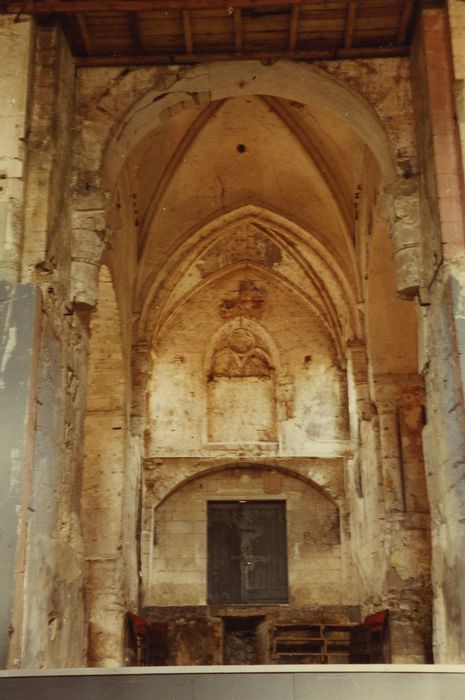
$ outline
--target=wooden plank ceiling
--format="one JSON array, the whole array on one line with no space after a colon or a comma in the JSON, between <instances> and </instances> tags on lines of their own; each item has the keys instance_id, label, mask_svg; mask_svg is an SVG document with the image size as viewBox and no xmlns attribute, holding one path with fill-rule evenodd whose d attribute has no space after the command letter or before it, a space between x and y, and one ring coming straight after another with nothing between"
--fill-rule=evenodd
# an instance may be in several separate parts
<instances>
[{"instance_id":1,"label":"wooden plank ceiling","mask_svg":"<svg viewBox=\"0 0 465 700\"><path fill-rule=\"evenodd\" d=\"M84 65L104 65L188 63L241 58L275 59L283 57L297 59L324 59L352 57L379 57L407 54L414 18L421 0L24 0L13 2L0 2L0 11L18 14L35 14L45 23L56 17L62 25L78 63Z\"/></svg>"}]
</instances>

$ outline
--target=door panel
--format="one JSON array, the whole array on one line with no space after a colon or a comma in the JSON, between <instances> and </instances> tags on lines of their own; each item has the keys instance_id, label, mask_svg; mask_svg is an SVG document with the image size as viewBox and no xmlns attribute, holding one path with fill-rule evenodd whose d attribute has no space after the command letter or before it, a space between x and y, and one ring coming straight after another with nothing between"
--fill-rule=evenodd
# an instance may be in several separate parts
<instances>
[{"instance_id":1,"label":"door panel","mask_svg":"<svg viewBox=\"0 0 465 700\"><path fill-rule=\"evenodd\" d=\"M208 507L208 603L287 603L287 551L285 501L249 501L247 502L209 502Z\"/></svg>"},{"instance_id":2,"label":"door panel","mask_svg":"<svg viewBox=\"0 0 465 700\"><path fill-rule=\"evenodd\" d=\"M259 602L278 603L287 602L287 547L285 509L285 502L255 502L243 511L247 527L253 521L253 528L247 529L243 540L247 574L243 586L243 592L244 602Z\"/></svg>"},{"instance_id":3,"label":"door panel","mask_svg":"<svg viewBox=\"0 0 465 700\"><path fill-rule=\"evenodd\" d=\"M240 534L237 526L238 512L237 503L208 503L208 603L226 603L224 604L239 602L241 595L241 570L240 563L241 557Z\"/></svg>"}]
</instances>

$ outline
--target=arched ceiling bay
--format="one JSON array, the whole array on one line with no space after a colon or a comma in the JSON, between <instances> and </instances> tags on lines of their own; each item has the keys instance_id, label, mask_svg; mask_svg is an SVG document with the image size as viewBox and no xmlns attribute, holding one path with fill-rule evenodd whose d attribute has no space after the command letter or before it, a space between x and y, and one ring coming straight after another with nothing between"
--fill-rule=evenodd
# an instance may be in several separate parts
<instances>
[{"instance_id":1,"label":"arched ceiling bay","mask_svg":"<svg viewBox=\"0 0 465 700\"><path fill-rule=\"evenodd\" d=\"M368 152L366 147L350 127L342 128L339 114L333 120L314 107L276 98L245 96L216 101L185 110L161 124L136 146L126 161L126 177L140 233L139 250L140 267L138 284L139 298L144 299L154 280L182 243L209 221L246 205L257 205L273 211L297 224L324 247L344 273L354 290L359 286L354 243L354 205Z\"/></svg>"}]
</instances>

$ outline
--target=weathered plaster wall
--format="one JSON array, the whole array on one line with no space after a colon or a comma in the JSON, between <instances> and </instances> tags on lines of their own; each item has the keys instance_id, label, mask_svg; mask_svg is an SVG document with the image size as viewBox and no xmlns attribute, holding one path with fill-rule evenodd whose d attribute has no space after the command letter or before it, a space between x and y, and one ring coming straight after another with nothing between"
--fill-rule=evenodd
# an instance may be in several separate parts
<instances>
[{"instance_id":1,"label":"weathered plaster wall","mask_svg":"<svg viewBox=\"0 0 465 700\"><path fill-rule=\"evenodd\" d=\"M26 170L20 173L24 187L17 242L24 254L22 261L22 279L35 283L42 292L42 313L37 395L36 429L32 450L31 486L24 570L24 587L16 592L21 604L22 620L10 663L22 667L54 667L80 665L85 659L86 629L82 568L82 548L79 517L80 469L82 458L82 413L85 397L86 349L87 336L86 319L72 312L68 304L69 266L69 196L67 188L73 112L74 76L73 65L65 40L57 28L36 26L28 49L23 39L9 49L11 55L23 56L22 68L17 71L28 84L21 87L21 94L27 93L26 126L21 135L21 149L25 148ZM27 31L28 22L14 23L14 34ZM23 52L31 50L31 69L29 79Z\"/></svg>"},{"instance_id":2,"label":"weathered plaster wall","mask_svg":"<svg viewBox=\"0 0 465 700\"><path fill-rule=\"evenodd\" d=\"M426 413L427 421L423 433L428 492L431 511L434 608L434 653L436 662L463 662L464 637L463 590L464 563L462 554L464 538L462 519L464 504L461 484L465 451L463 436L464 414L462 354L462 317L464 269L463 252L464 219L463 172L460 154L454 95L453 57L450 51L447 17L444 11L430 10L424 12L418 27L413 56L414 91L421 173L421 216L429 245L423 248L423 290L420 300L422 304L419 328L419 366L424 375L427 399ZM451 4L451 19L455 15L459 25L460 9ZM455 64L460 71L458 44L454 42Z\"/></svg>"},{"instance_id":3,"label":"weathered plaster wall","mask_svg":"<svg viewBox=\"0 0 465 700\"><path fill-rule=\"evenodd\" d=\"M85 644L85 630L76 495L76 460L79 451L80 435L78 410L85 388L76 384L76 377L82 374L80 351L82 330L80 319L63 317L67 302L66 177L71 130L73 82L72 64L66 44L56 28L36 28L30 20L2 17L0 21L0 93L0 238L1 276L8 280L19 280L22 266L21 256L32 236L43 242L23 280L36 283L42 291L41 337L37 339L39 360L37 395L31 393L30 400L36 402L36 432L30 448L30 468L23 465L17 486L24 494L24 511L19 512L23 525L20 529L20 570L16 582L10 664L22 666L64 666L82 663ZM44 265L44 248L48 245L49 221L45 213L49 200L54 213L55 225L60 231L59 253L52 267ZM23 299L23 312L27 312L27 300ZM47 168L55 171L47 180ZM24 389L30 380L25 372ZM25 338L24 351L28 351Z\"/></svg>"},{"instance_id":4,"label":"weathered plaster wall","mask_svg":"<svg viewBox=\"0 0 465 700\"><path fill-rule=\"evenodd\" d=\"M260 319L255 322L239 317L229 329L245 327L252 337L266 336L263 341L254 341L266 346L266 339L275 348L270 378L247 378L256 383L267 383L266 392L261 396L254 390L252 396L239 377L232 377L237 396L215 396L211 390L211 383L220 384L220 377L215 377L211 366L214 349L209 340L221 334L226 322L220 312L225 299L234 298L246 272L240 270L208 285L183 304L170 320L154 346L156 356L151 384L150 412L152 421L149 425L151 441L147 455L186 454L244 448L245 443L253 443L267 453L335 456L343 453L347 446L348 432L347 399L343 372L337 367L334 350L329 340L310 311L274 282L254 272L252 281L256 289L261 289L264 301ZM252 398L257 405L255 420L260 414L258 402L263 400L265 413L271 420L268 432L252 434L253 429L241 423L239 414L229 414L230 402L238 398L241 391L248 397L250 411ZM217 401L222 398L224 402L222 411ZM223 433L218 423L228 427ZM219 390L228 391L222 384Z\"/></svg>"},{"instance_id":5,"label":"weathered plaster wall","mask_svg":"<svg viewBox=\"0 0 465 700\"><path fill-rule=\"evenodd\" d=\"M74 343L72 366L69 360L65 366L62 343L49 320L45 320L40 353L36 427L33 457L32 489L27 542L24 597L25 601L23 633L20 666L38 668L76 665L82 662L85 650L86 628L83 605L82 553L76 487L76 465L70 464L76 451L80 448L80 435L71 437L75 429L79 430L74 413L76 405L82 405L84 387L74 383L74 398L70 394L70 385L65 383L72 372L76 378L82 371L80 354ZM65 420L73 420L67 432ZM73 437L79 445L73 445Z\"/></svg>"}]
</instances>

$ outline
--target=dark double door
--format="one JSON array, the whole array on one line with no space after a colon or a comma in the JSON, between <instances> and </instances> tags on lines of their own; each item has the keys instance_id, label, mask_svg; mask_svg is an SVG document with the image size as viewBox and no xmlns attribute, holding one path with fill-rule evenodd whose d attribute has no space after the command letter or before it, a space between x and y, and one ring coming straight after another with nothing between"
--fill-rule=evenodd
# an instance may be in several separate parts
<instances>
[{"instance_id":1,"label":"dark double door","mask_svg":"<svg viewBox=\"0 0 465 700\"><path fill-rule=\"evenodd\" d=\"M208 604L257 604L286 603L288 599L286 514L284 501L216 501L208 503Z\"/></svg>"}]
</instances>

